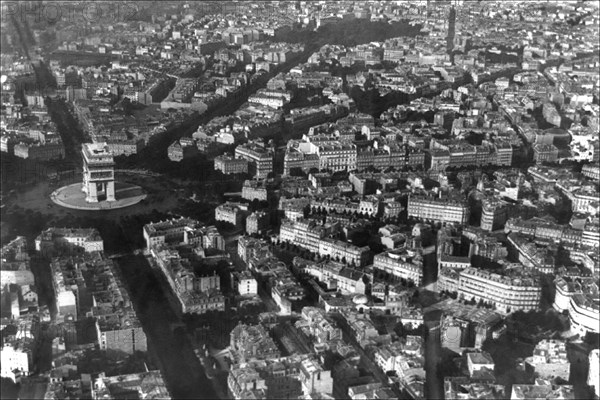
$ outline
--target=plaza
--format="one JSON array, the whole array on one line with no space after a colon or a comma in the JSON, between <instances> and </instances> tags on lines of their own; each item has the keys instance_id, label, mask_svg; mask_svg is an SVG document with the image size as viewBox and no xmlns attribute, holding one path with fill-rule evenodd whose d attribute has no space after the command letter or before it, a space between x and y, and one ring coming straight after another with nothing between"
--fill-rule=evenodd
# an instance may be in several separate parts
<instances>
[{"instance_id":1,"label":"plaza","mask_svg":"<svg viewBox=\"0 0 600 400\"><path fill-rule=\"evenodd\" d=\"M50 198L56 204L67 208L81 210L106 210L117 209L131 206L136 204L147 197L140 186L122 182L114 182L116 200L112 201L103 200L91 203L86 200L86 193L82 191L83 183L76 183L62 187L51 193Z\"/></svg>"}]
</instances>

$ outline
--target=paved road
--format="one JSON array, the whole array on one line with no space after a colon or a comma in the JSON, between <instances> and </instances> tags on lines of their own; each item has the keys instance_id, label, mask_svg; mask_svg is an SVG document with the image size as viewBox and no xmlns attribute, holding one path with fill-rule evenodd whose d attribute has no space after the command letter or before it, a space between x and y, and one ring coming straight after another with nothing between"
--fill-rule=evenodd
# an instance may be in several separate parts
<instances>
[{"instance_id":1,"label":"paved road","mask_svg":"<svg viewBox=\"0 0 600 400\"><path fill-rule=\"evenodd\" d=\"M429 331L425 341L426 346L425 351L426 362L425 366L426 374L425 397L428 399L444 399L442 377L439 376L438 363L441 358L441 348L439 323L436 321L426 321L426 326L428 327Z\"/></svg>"},{"instance_id":2,"label":"paved road","mask_svg":"<svg viewBox=\"0 0 600 400\"><path fill-rule=\"evenodd\" d=\"M206 377L204 370L194 352L193 346L186 334L177 330L171 332L171 324L181 322L171 307L163 288L145 257L141 255L135 256L129 255L117 260L117 264L129 292L137 314L149 342L149 347L153 347L170 392L173 398L182 399L211 399L217 397L210 380Z\"/></svg>"},{"instance_id":3,"label":"paved road","mask_svg":"<svg viewBox=\"0 0 600 400\"><path fill-rule=\"evenodd\" d=\"M424 266L423 283L424 285L428 285L437 281L438 266L437 263L436 251L424 253L423 258L423 268Z\"/></svg>"},{"instance_id":4,"label":"paved road","mask_svg":"<svg viewBox=\"0 0 600 400\"><path fill-rule=\"evenodd\" d=\"M358 342L352 333L350 328L345 319L341 314L333 313L331 316L342 330L343 334L343 340L353 346L360 356L361 366L366 370L371 372L377 380L387 386L388 384L388 377L373 361ZM406 394L402 393L400 389L394 385L390 387L392 388L399 400L400 399L407 399Z\"/></svg>"}]
</instances>

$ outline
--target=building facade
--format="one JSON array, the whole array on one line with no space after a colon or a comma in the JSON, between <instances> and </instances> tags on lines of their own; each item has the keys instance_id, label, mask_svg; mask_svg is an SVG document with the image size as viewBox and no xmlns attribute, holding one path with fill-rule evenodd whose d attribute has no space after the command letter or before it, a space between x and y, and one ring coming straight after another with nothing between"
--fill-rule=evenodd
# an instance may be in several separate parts
<instances>
[{"instance_id":1,"label":"building facade","mask_svg":"<svg viewBox=\"0 0 600 400\"><path fill-rule=\"evenodd\" d=\"M422 263L404 259L398 254L391 252L386 252L375 255L373 263L373 268L383 271L393 276L413 281L416 286L420 286L423 278L423 268Z\"/></svg>"},{"instance_id":2,"label":"building facade","mask_svg":"<svg viewBox=\"0 0 600 400\"><path fill-rule=\"evenodd\" d=\"M455 201L432 198L417 197L413 195L409 196L407 211L408 211L408 217L411 217L422 220L446 223L456 223L464 225L468 222L469 216L469 210L468 205L464 202Z\"/></svg>"},{"instance_id":3,"label":"building facade","mask_svg":"<svg viewBox=\"0 0 600 400\"><path fill-rule=\"evenodd\" d=\"M235 158L228 155L221 155L214 158L214 170L220 170L224 175L243 173L248 173L248 160L241 158Z\"/></svg>"}]
</instances>

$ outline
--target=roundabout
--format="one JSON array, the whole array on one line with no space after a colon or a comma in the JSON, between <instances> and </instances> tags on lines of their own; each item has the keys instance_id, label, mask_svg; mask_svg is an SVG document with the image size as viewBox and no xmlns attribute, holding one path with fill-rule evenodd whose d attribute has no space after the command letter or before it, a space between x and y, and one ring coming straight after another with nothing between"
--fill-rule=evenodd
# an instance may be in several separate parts
<instances>
[{"instance_id":1,"label":"roundabout","mask_svg":"<svg viewBox=\"0 0 600 400\"><path fill-rule=\"evenodd\" d=\"M112 201L100 200L97 202L86 202L86 193L82 190L83 184L79 183L64 186L51 193L50 198L56 204L66 208L81 210L110 210L124 208L137 204L147 197L140 186L122 182L115 182L115 194L116 200Z\"/></svg>"}]
</instances>

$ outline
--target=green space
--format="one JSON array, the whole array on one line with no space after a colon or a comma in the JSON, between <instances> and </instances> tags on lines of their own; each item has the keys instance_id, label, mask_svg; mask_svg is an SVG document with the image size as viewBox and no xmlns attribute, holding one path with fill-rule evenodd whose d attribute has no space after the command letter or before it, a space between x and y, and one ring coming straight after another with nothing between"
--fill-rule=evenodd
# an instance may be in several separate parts
<instances>
[{"instance_id":1,"label":"green space","mask_svg":"<svg viewBox=\"0 0 600 400\"><path fill-rule=\"evenodd\" d=\"M347 46L355 46L359 44L375 41L383 41L389 38L404 36L413 37L420 34L421 25L410 25L408 21L396 21L392 22L382 21L372 21L365 19L347 19L334 24L329 24L321 26L315 31L310 29L300 29L280 30L275 37L275 41L282 41L292 43L313 43L319 47L325 44L335 44Z\"/></svg>"},{"instance_id":2,"label":"green space","mask_svg":"<svg viewBox=\"0 0 600 400\"><path fill-rule=\"evenodd\" d=\"M511 314L506 320L507 332L513 337L531 343L535 343L542 339L558 336L569 328L568 319L551 308L545 311L536 311L532 310L527 312L517 311Z\"/></svg>"},{"instance_id":3,"label":"green space","mask_svg":"<svg viewBox=\"0 0 600 400\"><path fill-rule=\"evenodd\" d=\"M530 377L525 372L523 368L519 367L519 362L533 354L534 345L511 339L508 334L504 334L497 339L489 339L484 342L482 350L488 352L493 358L495 365L495 375L499 384L505 385L510 390L511 384L530 383Z\"/></svg>"}]
</instances>

